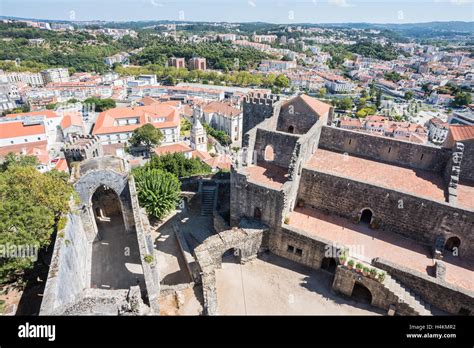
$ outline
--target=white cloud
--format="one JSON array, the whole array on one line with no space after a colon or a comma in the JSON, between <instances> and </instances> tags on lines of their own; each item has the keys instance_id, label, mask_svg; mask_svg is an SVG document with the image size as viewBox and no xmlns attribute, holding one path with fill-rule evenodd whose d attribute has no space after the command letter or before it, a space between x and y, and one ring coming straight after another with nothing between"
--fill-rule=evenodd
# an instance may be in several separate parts
<instances>
[{"instance_id":1,"label":"white cloud","mask_svg":"<svg viewBox=\"0 0 474 348\"><path fill-rule=\"evenodd\" d=\"M353 4L349 4L346 0L328 0L328 3L335 6L340 7L354 7L354 5Z\"/></svg>"}]
</instances>

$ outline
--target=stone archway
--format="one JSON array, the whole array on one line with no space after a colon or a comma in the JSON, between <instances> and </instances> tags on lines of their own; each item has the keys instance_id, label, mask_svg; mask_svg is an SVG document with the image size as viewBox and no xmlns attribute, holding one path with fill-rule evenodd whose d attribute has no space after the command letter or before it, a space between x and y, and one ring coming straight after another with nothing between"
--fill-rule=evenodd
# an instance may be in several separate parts
<instances>
[{"instance_id":1,"label":"stone archway","mask_svg":"<svg viewBox=\"0 0 474 348\"><path fill-rule=\"evenodd\" d=\"M459 251L461 241L458 237L454 236L452 236L446 240L444 247L445 249L446 250L450 252Z\"/></svg>"},{"instance_id":2,"label":"stone archway","mask_svg":"<svg viewBox=\"0 0 474 348\"><path fill-rule=\"evenodd\" d=\"M241 263L242 255L242 251L238 248L229 248L229 249L225 251L222 255L222 263Z\"/></svg>"},{"instance_id":3,"label":"stone archway","mask_svg":"<svg viewBox=\"0 0 474 348\"><path fill-rule=\"evenodd\" d=\"M288 133L294 133L294 131L295 127L292 125L291 124L288 128Z\"/></svg>"},{"instance_id":4,"label":"stone archway","mask_svg":"<svg viewBox=\"0 0 474 348\"><path fill-rule=\"evenodd\" d=\"M353 291L352 289L351 297L356 300L356 301L365 303L372 304L372 299L373 297L371 292L366 286L361 283L357 281L354 284Z\"/></svg>"},{"instance_id":5,"label":"stone archway","mask_svg":"<svg viewBox=\"0 0 474 348\"><path fill-rule=\"evenodd\" d=\"M365 224L370 225L370 224L372 221L373 217L373 213L371 209L367 208L366 208L362 210L360 214L360 219L359 221Z\"/></svg>"}]
</instances>

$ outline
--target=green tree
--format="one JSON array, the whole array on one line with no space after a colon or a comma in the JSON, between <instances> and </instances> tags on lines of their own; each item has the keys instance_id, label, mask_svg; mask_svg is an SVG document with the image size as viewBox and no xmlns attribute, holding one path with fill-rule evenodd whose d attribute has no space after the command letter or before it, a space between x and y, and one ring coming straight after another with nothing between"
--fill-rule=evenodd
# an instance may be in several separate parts
<instances>
[{"instance_id":1,"label":"green tree","mask_svg":"<svg viewBox=\"0 0 474 348\"><path fill-rule=\"evenodd\" d=\"M84 99L84 104L88 104L95 105L95 111L100 112L105 111L109 109L114 108L116 107L116 103L115 100L111 99L102 99L94 97L92 97L85 100Z\"/></svg>"},{"instance_id":2,"label":"green tree","mask_svg":"<svg viewBox=\"0 0 474 348\"><path fill-rule=\"evenodd\" d=\"M181 153L172 153L159 156L154 155L146 166L149 168L162 170L173 174L180 178L200 174L206 174L211 172L211 168L206 164L202 162L197 158L187 158Z\"/></svg>"},{"instance_id":3,"label":"green tree","mask_svg":"<svg viewBox=\"0 0 474 348\"><path fill-rule=\"evenodd\" d=\"M5 157L2 164L0 166L0 171L5 171L10 168L17 167L35 167L40 164L39 163L37 157L33 156L25 155L19 155L12 152L9 152Z\"/></svg>"},{"instance_id":4,"label":"green tree","mask_svg":"<svg viewBox=\"0 0 474 348\"><path fill-rule=\"evenodd\" d=\"M460 107L468 105L472 103L472 98L470 93L466 92L459 92L455 94L455 97L453 102L453 106L458 107Z\"/></svg>"},{"instance_id":5,"label":"green tree","mask_svg":"<svg viewBox=\"0 0 474 348\"><path fill-rule=\"evenodd\" d=\"M288 78L283 74L279 74L276 78L274 83L276 87L281 88L288 88L290 84L290 82Z\"/></svg>"},{"instance_id":6,"label":"green tree","mask_svg":"<svg viewBox=\"0 0 474 348\"><path fill-rule=\"evenodd\" d=\"M351 110L353 106L353 102L351 98L349 97L345 97L339 100L338 100L336 104L337 108L344 110Z\"/></svg>"},{"instance_id":7,"label":"green tree","mask_svg":"<svg viewBox=\"0 0 474 348\"><path fill-rule=\"evenodd\" d=\"M405 91L404 99L408 101L412 99L413 99L414 93L411 91L407 91L406 93Z\"/></svg>"},{"instance_id":8,"label":"green tree","mask_svg":"<svg viewBox=\"0 0 474 348\"><path fill-rule=\"evenodd\" d=\"M15 162L11 162L0 174L0 224L0 244L5 246L12 245L35 248L39 248L49 245L51 236L62 216L69 211L69 201L73 192L72 186L68 182L66 176L56 171L41 173L32 166L27 164L30 160L19 159ZM23 270L32 267L34 260L28 257L1 257L0 262L0 281L9 281L14 280L21 275Z\"/></svg>"},{"instance_id":9,"label":"green tree","mask_svg":"<svg viewBox=\"0 0 474 348\"><path fill-rule=\"evenodd\" d=\"M136 180L138 194L138 198L141 205L146 209L147 213L159 219L162 219L174 209L180 200L180 183L177 177L173 174L156 169L142 168L137 168L132 172Z\"/></svg>"},{"instance_id":10,"label":"green tree","mask_svg":"<svg viewBox=\"0 0 474 348\"><path fill-rule=\"evenodd\" d=\"M146 124L134 130L132 136L129 141L131 145L135 147L144 146L149 150L154 146L156 146L160 144L164 136L160 130L155 128L152 124Z\"/></svg>"}]
</instances>

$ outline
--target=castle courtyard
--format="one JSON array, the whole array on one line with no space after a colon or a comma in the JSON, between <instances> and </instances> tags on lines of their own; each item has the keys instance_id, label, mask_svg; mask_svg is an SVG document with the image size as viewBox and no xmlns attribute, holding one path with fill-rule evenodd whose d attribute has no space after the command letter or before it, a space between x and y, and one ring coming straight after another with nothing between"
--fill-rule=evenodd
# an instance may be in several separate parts
<instances>
[{"instance_id":1,"label":"castle courtyard","mask_svg":"<svg viewBox=\"0 0 474 348\"><path fill-rule=\"evenodd\" d=\"M333 275L320 270L316 271L270 253L266 253L243 265L232 262L232 256L223 259L222 268L216 271L218 314L223 315L383 315L385 312L372 306L333 294L331 290Z\"/></svg>"}]
</instances>

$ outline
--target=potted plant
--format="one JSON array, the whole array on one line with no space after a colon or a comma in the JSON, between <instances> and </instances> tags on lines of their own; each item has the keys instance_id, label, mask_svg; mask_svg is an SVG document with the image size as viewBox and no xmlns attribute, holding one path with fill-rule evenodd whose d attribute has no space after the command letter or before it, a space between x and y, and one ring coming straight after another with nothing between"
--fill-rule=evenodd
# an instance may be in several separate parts
<instances>
[{"instance_id":1,"label":"potted plant","mask_svg":"<svg viewBox=\"0 0 474 348\"><path fill-rule=\"evenodd\" d=\"M365 266L362 271L364 276L368 276L369 275L369 271L370 271L369 267Z\"/></svg>"},{"instance_id":2,"label":"potted plant","mask_svg":"<svg viewBox=\"0 0 474 348\"><path fill-rule=\"evenodd\" d=\"M356 272L361 273L363 267L362 262L361 264L360 262L356 264Z\"/></svg>"},{"instance_id":3,"label":"potted plant","mask_svg":"<svg viewBox=\"0 0 474 348\"><path fill-rule=\"evenodd\" d=\"M378 273L378 279L380 283L384 283L383 282L385 278L385 272L382 272Z\"/></svg>"},{"instance_id":4,"label":"potted plant","mask_svg":"<svg viewBox=\"0 0 474 348\"><path fill-rule=\"evenodd\" d=\"M339 261L340 265L344 266L346 262L347 259L345 255L341 255L339 258Z\"/></svg>"},{"instance_id":5,"label":"potted plant","mask_svg":"<svg viewBox=\"0 0 474 348\"><path fill-rule=\"evenodd\" d=\"M370 278L375 279L377 275L377 270L375 268L371 268L369 272Z\"/></svg>"},{"instance_id":6,"label":"potted plant","mask_svg":"<svg viewBox=\"0 0 474 348\"><path fill-rule=\"evenodd\" d=\"M354 260L349 260L347 264L349 269L351 269L349 270L353 269L355 263Z\"/></svg>"}]
</instances>

